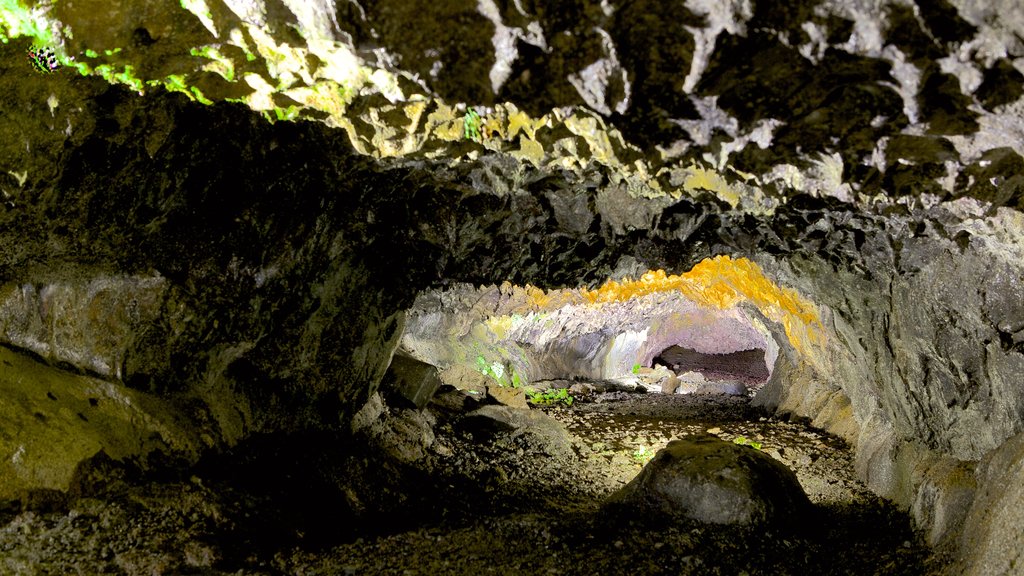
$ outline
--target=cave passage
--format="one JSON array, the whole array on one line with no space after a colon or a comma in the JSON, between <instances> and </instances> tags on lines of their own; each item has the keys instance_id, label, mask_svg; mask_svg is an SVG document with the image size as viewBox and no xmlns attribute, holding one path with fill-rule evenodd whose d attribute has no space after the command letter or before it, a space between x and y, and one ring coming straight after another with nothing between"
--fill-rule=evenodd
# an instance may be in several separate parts
<instances>
[{"instance_id":1,"label":"cave passage","mask_svg":"<svg viewBox=\"0 0 1024 576\"><path fill-rule=\"evenodd\" d=\"M769 379L770 372L765 360L765 350L758 348L727 353L713 354L702 353L693 349L673 344L654 358L654 365L660 364L672 370L677 376L692 372L700 373L706 380L718 380L737 381L750 388L762 385Z\"/></svg>"},{"instance_id":2,"label":"cave passage","mask_svg":"<svg viewBox=\"0 0 1024 576\"><path fill-rule=\"evenodd\" d=\"M662 271L647 271L637 279L609 280L595 291L584 288L547 290L508 283L488 286L457 285L420 294L408 312L399 352L438 369L441 381L462 389L472 385L513 388L548 385L551 381L599 381L633 389L681 393L714 391L743 395L754 395L767 383L782 349L800 352L820 341L814 331L816 314L813 305L771 283L754 263L741 259L718 257L702 261L682 275L669 275Z\"/></svg>"}]
</instances>

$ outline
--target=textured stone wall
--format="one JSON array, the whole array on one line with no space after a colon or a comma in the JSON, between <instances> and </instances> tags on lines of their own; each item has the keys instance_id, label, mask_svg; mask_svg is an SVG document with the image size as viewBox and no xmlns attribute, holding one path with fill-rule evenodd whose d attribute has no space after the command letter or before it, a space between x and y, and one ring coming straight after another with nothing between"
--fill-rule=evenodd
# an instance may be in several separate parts
<instances>
[{"instance_id":1,"label":"textured stone wall","mask_svg":"<svg viewBox=\"0 0 1024 576\"><path fill-rule=\"evenodd\" d=\"M165 400L215 446L255 432L345 423L373 391L402 332L402 313L421 290L455 282L535 284L546 288L597 284L616 272L655 269L682 272L711 255L745 256L757 262L772 280L818 304L827 345L809 354L789 348L781 327L766 323L781 351L760 402L807 416L856 443L860 474L874 490L911 509L935 542L969 547L963 557L975 573L997 573L1011 559L990 512L1018 509L1002 482L1021 462L1012 442L1024 431L1024 248L1024 43L1024 17L1017 2L702 2L491 3L224 2L186 3L191 12L165 2L9 3L0 12L7 43L0 45L0 121L0 279L5 343ZM65 67L51 74L35 74L23 53L34 41L50 45ZM90 287L115 286L101 298Z\"/></svg>"}]
</instances>

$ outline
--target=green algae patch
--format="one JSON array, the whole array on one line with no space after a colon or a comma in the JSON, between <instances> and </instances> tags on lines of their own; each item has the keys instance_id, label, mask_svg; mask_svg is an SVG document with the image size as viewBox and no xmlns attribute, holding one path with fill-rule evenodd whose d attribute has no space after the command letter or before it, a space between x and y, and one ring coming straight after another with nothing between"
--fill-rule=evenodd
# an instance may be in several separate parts
<instances>
[{"instance_id":1,"label":"green algae patch","mask_svg":"<svg viewBox=\"0 0 1024 576\"><path fill-rule=\"evenodd\" d=\"M38 8L28 8L15 0L0 0L0 41L7 43L9 39L25 36L32 37L37 42L44 45L52 45L53 37L50 27L50 22L45 16L45 11Z\"/></svg>"},{"instance_id":2,"label":"green algae patch","mask_svg":"<svg viewBox=\"0 0 1024 576\"><path fill-rule=\"evenodd\" d=\"M196 457L199 443L175 417L169 406L159 399L105 380L68 373L0 346L0 416L6 424L0 434L0 499L15 499L27 490L42 489L67 490L77 465L102 451L114 459L135 458L143 459L154 451Z\"/></svg>"}]
</instances>

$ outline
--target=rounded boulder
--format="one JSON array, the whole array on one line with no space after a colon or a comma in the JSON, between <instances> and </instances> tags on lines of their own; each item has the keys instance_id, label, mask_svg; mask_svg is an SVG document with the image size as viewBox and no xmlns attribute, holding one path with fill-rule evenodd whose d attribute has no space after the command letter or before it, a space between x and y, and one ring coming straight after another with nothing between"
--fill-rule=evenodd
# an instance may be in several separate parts
<instances>
[{"instance_id":1,"label":"rounded boulder","mask_svg":"<svg viewBox=\"0 0 1024 576\"><path fill-rule=\"evenodd\" d=\"M644 519L671 519L682 518L710 524L795 526L800 520L807 518L813 508L794 473L782 463L754 448L729 442L706 433L672 441L653 458L633 480L610 498L606 505L614 512Z\"/></svg>"}]
</instances>

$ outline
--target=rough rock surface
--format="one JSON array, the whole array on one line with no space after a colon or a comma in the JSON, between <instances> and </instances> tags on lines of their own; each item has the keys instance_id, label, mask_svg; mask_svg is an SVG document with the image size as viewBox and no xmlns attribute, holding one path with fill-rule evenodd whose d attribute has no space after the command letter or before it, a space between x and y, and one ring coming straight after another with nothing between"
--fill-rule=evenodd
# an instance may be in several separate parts
<instances>
[{"instance_id":1,"label":"rough rock surface","mask_svg":"<svg viewBox=\"0 0 1024 576\"><path fill-rule=\"evenodd\" d=\"M779 347L771 378L755 402L806 417L856 446L858 474L873 490L914 511L921 527L945 545L986 534L993 516L951 513L974 496L960 473L1004 453L1024 430L1024 179L1024 17L1017 1L800 0L792 3L690 1L672 4L586 0L569 4L508 2L168 2L78 0L72 2L7 2L0 9L2 104L0 154L0 340L105 378L115 397L142 390L167 402L195 433L222 449L259 433L348 425L379 384L402 335L404 314L420 291L463 282L573 288L652 269L683 272L709 256L749 257L775 282L816 303L825 344L811 351L790 348L783 326L767 322L765 338ZM24 54L35 42L53 50L63 68L37 75ZM974 479L979 496L1001 487L1003 480L981 465ZM14 445L32 440L32 429L3 424ZM928 501L949 502L950 516L928 513Z\"/></svg>"},{"instance_id":2,"label":"rough rock surface","mask_svg":"<svg viewBox=\"0 0 1024 576\"><path fill-rule=\"evenodd\" d=\"M493 438L498 435L506 435L512 438L522 437L533 450L552 456L565 458L572 451L570 439L563 425L546 414L528 409L499 405L488 405L479 408L468 414L461 421L461 429L469 433L487 438Z\"/></svg>"},{"instance_id":3,"label":"rough rock surface","mask_svg":"<svg viewBox=\"0 0 1024 576\"><path fill-rule=\"evenodd\" d=\"M453 425L467 410L453 408L443 391L425 411L438 419L435 441L411 471L378 445L349 442L342 436L305 433L286 437L251 439L189 471L168 467L148 477L122 462L95 459L78 481L69 500L55 505L35 501L25 509L0 509L0 572L14 576L80 573L252 576L427 573L456 575L494 572L519 576L550 573L578 576L635 573L670 576L722 574L877 574L912 576L934 572L907 516L869 492L854 476L851 451L842 441L799 422L770 417L750 406L750 399L608 393L545 412L568 428L574 449L569 462L532 450L528 438L505 435L470 439ZM665 526L619 521L601 513L600 502L634 477L644 464L638 448L655 450L669 439L712 430L724 440L744 437L764 442L764 451L793 469L825 519L818 530L785 534L761 527L704 524L683 519Z\"/></svg>"},{"instance_id":4,"label":"rough rock surface","mask_svg":"<svg viewBox=\"0 0 1024 576\"><path fill-rule=\"evenodd\" d=\"M1020 529L1024 504L1024 435L1017 435L979 463L979 478L982 488L971 506L967 519L968 526L977 526L976 530L965 532L961 544L964 561L963 569L967 573L983 575L1012 574L1024 564L1024 537Z\"/></svg>"},{"instance_id":5,"label":"rough rock surface","mask_svg":"<svg viewBox=\"0 0 1024 576\"><path fill-rule=\"evenodd\" d=\"M395 354L382 381L382 389L401 402L418 409L423 409L436 392L442 383L436 367L399 354Z\"/></svg>"},{"instance_id":6,"label":"rough rock surface","mask_svg":"<svg viewBox=\"0 0 1024 576\"><path fill-rule=\"evenodd\" d=\"M0 436L0 452L4 457L0 464L0 501L34 498L32 492L43 491L59 492L68 490L81 465L98 454L117 459L145 461L183 455L195 458L201 449L210 445L214 439L202 436L186 422L172 403L139 391L127 389L100 379L72 374L37 362L31 358L0 346L0 417L5 431Z\"/></svg>"},{"instance_id":7,"label":"rough rock surface","mask_svg":"<svg viewBox=\"0 0 1024 576\"><path fill-rule=\"evenodd\" d=\"M756 449L725 441L706 433L674 440L656 454L635 479L608 500L607 504L614 512L637 518L668 519L681 517L700 522L717 524L766 525L794 529L804 523L813 524L811 505L793 472L777 461Z\"/></svg>"},{"instance_id":8,"label":"rough rock surface","mask_svg":"<svg viewBox=\"0 0 1024 576\"><path fill-rule=\"evenodd\" d=\"M655 293L626 302L614 302L591 306L578 290L561 290L544 293L535 288L524 289L505 284L476 288L465 284L445 291L428 291L419 295L407 315L401 348L422 360L444 367L450 366L499 363L502 373L517 374L526 382L565 378L603 379L627 377L640 367L650 367L658 356L674 346L685 345L716 357L754 348L762 350L762 368L751 382L763 383L768 375L765 359L772 364L779 348L764 326L761 315L736 307L721 310L704 306L679 293ZM717 364L721 370L727 362Z\"/></svg>"}]
</instances>

